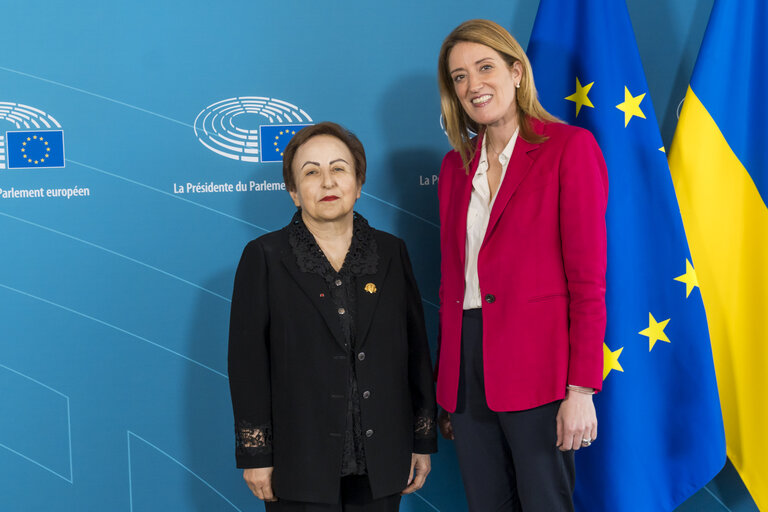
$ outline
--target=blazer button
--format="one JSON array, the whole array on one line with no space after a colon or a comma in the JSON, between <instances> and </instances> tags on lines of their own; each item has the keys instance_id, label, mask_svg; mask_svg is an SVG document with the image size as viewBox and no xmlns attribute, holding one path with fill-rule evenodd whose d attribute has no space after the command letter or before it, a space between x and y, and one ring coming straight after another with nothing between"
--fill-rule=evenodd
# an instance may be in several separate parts
<instances>
[{"instance_id":1,"label":"blazer button","mask_svg":"<svg viewBox=\"0 0 768 512\"><path fill-rule=\"evenodd\" d=\"M366 437L370 438L371 437L373 436L374 432L372 429L368 429L365 433Z\"/></svg>"},{"instance_id":2,"label":"blazer button","mask_svg":"<svg viewBox=\"0 0 768 512\"><path fill-rule=\"evenodd\" d=\"M490 303L494 303L496 299L494 295L492 294L486 294L485 299L486 302L490 304Z\"/></svg>"},{"instance_id":3,"label":"blazer button","mask_svg":"<svg viewBox=\"0 0 768 512\"><path fill-rule=\"evenodd\" d=\"M367 390L363 392L362 396L364 399L368 399L370 396L371 392Z\"/></svg>"},{"instance_id":4,"label":"blazer button","mask_svg":"<svg viewBox=\"0 0 768 512\"><path fill-rule=\"evenodd\" d=\"M360 352L357 357L359 361L363 361L364 360L366 356L364 352Z\"/></svg>"}]
</instances>

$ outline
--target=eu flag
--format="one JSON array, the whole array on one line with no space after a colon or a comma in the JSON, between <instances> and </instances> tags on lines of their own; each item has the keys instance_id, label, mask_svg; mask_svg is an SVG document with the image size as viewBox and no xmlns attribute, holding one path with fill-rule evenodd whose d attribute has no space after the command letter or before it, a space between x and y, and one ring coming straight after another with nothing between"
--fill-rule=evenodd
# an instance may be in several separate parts
<instances>
[{"instance_id":1,"label":"eu flag","mask_svg":"<svg viewBox=\"0 0 768 512\"><path fill-rule=\"evenodd\" d=\"M8 169L39 168L64 167L64 147L62 130L44 130L40 131L6 131L6 141Z\"/></svg>"},{"instance_id":2,"label":"eu flag","mask_svg":"<svg viewBox=\"0 0 768 512\"><path fill-rule=\"evenodd\" d=\"M274 124L272 125L261 125L259 128L260 133L261 155L262 162L281 162L284 150L291 138L300 130L305 127L311 125L305 124L278 125Z\"/></svg>"},{"instance_id":3,"label":"eu flag","mask_svg":"<svg viewBox=\"0 0 768 512\"><path fill-rule=\"evenodd\" d=\"M577 453L576 509L584 512L617 511L670 511L709 482L725 464L724 432L707 323L695 269L692 263L661 139L625 2L614 0L575 2L571 0L541 0L528 50L542 104L557 117L590 130L598 140L606 159L611 187L607 215L608 236L607 305L608 320L604 350L604 388L596 397L599 437L592 446Z\"/></svg>"}]
</instances>

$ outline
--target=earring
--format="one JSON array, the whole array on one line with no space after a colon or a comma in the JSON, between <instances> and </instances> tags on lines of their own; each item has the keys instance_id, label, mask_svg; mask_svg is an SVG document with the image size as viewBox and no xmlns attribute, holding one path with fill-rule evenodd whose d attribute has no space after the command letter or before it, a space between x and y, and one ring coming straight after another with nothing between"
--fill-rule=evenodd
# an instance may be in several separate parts
<instances>
[{"instance_id":1,"label":"earring","mask_svg":"<svg viewBox=\"0 0 768 512\"><path fill-rule=\"evenodd\" d=\"M520 87L520 83L518 83L520 82L516 83L516 88L519 89Z\"/></svg>"}]
</instances>

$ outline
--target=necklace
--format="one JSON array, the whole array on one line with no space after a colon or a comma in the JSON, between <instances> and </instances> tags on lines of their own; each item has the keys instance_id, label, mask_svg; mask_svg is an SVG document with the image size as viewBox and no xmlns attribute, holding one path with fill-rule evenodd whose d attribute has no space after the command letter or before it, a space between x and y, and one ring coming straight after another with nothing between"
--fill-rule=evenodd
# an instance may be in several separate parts
<instances>
[{"instance_id":1,"label":"necklace","mask_svg":"<svg viewBox=\"0 0 768 512\"><path fill-rule=\"evenodd\" d=\"M500 152L494 149L493 144L490 139L490 137L488 137L487 140L487 148L488 150L489 148L493 155L497 156L501 153Z\"/></svg>"},{"instance_id":2,"label":"necklace","mask_svg":"<svg viewBox=\"0 0 768 512\"><path fill-rule=\"evenodd\" d=\"M501 149L498 150L494 148L494 144L499 141L492 141L490 136L486 133L486 141L485 139L486 147L486 151L492 155L498 157L500 156L508 144L511 139L511 137L504 142L502 142Z\"/></svg>"}]
</instances>

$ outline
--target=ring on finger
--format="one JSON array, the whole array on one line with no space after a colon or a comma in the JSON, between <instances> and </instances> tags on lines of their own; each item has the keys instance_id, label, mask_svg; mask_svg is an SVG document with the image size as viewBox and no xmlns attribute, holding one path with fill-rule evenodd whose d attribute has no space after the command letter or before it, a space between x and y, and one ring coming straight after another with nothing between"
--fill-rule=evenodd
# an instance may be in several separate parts
<instances>
[{"instance_id":1,"label":"ring on finger","mask_svg":"<svg viewBox=\"0 0 768 512\"><path fill-rule=\"evenodd\" d=\"M582 442L582 446L587 447L591 445L592 444L592 440L587 438L583 438L581 444Z\"/></svg>"}]
</instances>

